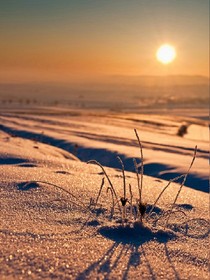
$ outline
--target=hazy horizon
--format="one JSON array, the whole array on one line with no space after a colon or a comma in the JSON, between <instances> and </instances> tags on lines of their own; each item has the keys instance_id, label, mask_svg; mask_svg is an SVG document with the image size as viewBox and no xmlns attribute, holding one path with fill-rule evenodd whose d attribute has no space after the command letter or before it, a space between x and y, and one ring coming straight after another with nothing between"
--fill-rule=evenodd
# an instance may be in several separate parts
<instances>
[{"instance_id":1,"label":"hazy horizon","mask_svg":"<svg viewBox=\"0 0 210 280\"><path fill-rule=\"evenodd\" d=\"M204 75L187 75L183 74L165 75L132 75L126 74L122 75L118 74L115 74L111 75L95 76L86 78L82 77L72 78L67 80L55 79L43 79L45 80L38 79L40 80L33 79L25 81L25 80L16 79L10 80L4 79L0 80L0 84L53 84L68 85L82 83L80 82L89 83L100 83L119 82L121 78L125 80L123 81L142 82L152 80L160 81L163 80L171 82L172 81L180 83L181 82L185 83L187 81L193 84L198 82L201 83L209 84L209 77Z\"/></svg>"}]
</instances>

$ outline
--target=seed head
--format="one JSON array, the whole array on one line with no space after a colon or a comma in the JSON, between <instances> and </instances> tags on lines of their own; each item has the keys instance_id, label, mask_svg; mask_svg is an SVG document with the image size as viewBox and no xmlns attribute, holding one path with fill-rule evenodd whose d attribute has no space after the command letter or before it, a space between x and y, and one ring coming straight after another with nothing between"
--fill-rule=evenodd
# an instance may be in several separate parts
<instances>
[{"instance_id":1,"label":"seed head","mask_svg":"<svg viewBox=\"0 0 210 280\"><path fill-rule=\"evenodd\" d=\"M122 206L125 206L128 200L129 199L121 197L120 200L122 204Z\"/></svg>"}]
</instances>

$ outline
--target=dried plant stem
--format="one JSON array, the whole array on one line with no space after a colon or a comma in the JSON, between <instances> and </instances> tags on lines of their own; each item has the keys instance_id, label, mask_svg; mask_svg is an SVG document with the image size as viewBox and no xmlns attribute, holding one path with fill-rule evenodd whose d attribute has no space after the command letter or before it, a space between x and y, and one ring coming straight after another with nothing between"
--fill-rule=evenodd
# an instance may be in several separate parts
<instances>
[{"instance_id":1,"label":"dried plant stem","mask_svg":"<svg viewBox=\"0 0 210 280\"><path fill-rule=\"evenodd\" d=\"M121 213L122 213L121 208L119 203L118 198L112 183L108 176L108 175L105 170L103 166L98 162L95 160L91 160L87 162L88 164L91 163L98 165L102 170L108 181L114 195L118 205L118 207Z\"/></svg>"},{"instance_id":2,"label":"dried plant stem","mask_svg":"<svg viewBox=\"0 0 210 280\"><path fill-rule=\"evenodd\" d=\"M171 215L173 213L181 213L186 217L187 216L185 212L182 210L177 210L173 211L169 210L167 211L162 214L157 218L154 220L153 221L154 224L156 225L159 220L165 216Z\"/></svg>"},{"instance_id":3,"label":"dried plant stem","mask_svg":"<svg viewBox=\"0 0 210 280\"><path fill-rule=\"evenodd\" d=\"M136 199L136 209L137 212L136 215L137 213L136 217L137 221L138 219L141 220L141 216L139 208L140 203L139 205L139 201L140 200Z\"/></svg>"},{"instance_id":4,"label":"dried plant stem","mask_svg":"<svg viewBox=\"0 0 210 280\"><path fill-rule=\"evenodd\" d=\"M114 210L115 206L114 197L113 191L110 186L109 188L108 186L107 190L107 194L109 190L111 192L112 200L112 205L110 213L111 212L110 214L111 218L112 218L114 214Z\"/></svg>"},{"instance_id":5,"label":"dried plant stem","mask_svg":"<svg viewBox=\"0 0 210 280\"><path fill-rule=\"evenodd\" d=\"M136 135L138 142L140 150L141 160L141 174L140 189L139 202L141 205L142 190L143 185L143 181L144 165L143 150L141 142L138 134L136 129L134 129L134 131Z\"/></svg>"},{"instance_id":6,"label":"dried plant stem","mask_svg":"<svg viewBox=\"0 0 210 280\"><path fill-rule=\"evenodd\" d=\"M122 225L124 226L126 218L126 206L125 204L122 208Z\"/></svg>"},{"instance_id":7,"label":"dried plant stem","mask_svg":"<svg viewBox=\"0 0 210 280\"><path fill-rule=\"evenodd\" d=\"M102 182L100 187L98 195L95 202L95 207L93 208L96 208L99 198L101 194L102 189L104 185L104 178L102 178Z\"/></svg>"},{"instance_id":8,"label":"dried plant stem","mask_svg":"<svg viewBox=\"0 0 210 280\"><path fill-rule=\"evenodd\" d=\"M123 182L123 187L124 195L124 199L126 199L126 187L125 174L125 170L124 165L120 157L118 155L117 158L118 159L120 163L122 168Z\"/></svg>"},{"instance_id":9,"label":"dried plant stem","mask_svg":"<svg viewBox=\"0 0 210 280\"><path fill-rule=\"evenodd\" d=\"M49 185L61 190L67 193L77 200L78 201L79 201L79 203L72 201L71 202L77 206L78 206L85 209L86 211L87 209L87 208L85 204L81 201L78 200L78 199L79 198L74 195L69 191L68 191L65 189L55 184L51 183L50 183L46 181L32 180L34 181L30 181L24 185L25 188L28 184L33 183L40 183ZM81 204L81 205L79 204L80 202Z\"/></svg>"},{"instance_id":10,"label":"dried plant stem","mask_svg":"<svg viewBox=\"0 0 210 280\"><path fill-rule=\"evenodd\" d=\"M156 200L155 201L151 209L148 214L148 218L150 216L156 205L159 200L163 194L170 185L171 183L177 181L179 179L184 177L186 175L181 175L179 176L178 176L170 180L169 181L167 184L160 193Z\"/></svg>"},{"instance_id":11,"label":"dried plant stem","mask_svg":"<svg viewBox=\"0 0 210 280\"><path fill-rule=\"evenodd\" d=\"M133 160L136 174L137 178L137 181L139 193L139 199L141 196L140 181L138 170L138 168L137 163L135 157Z\"/></svg>"},{"instance_id":12,"label":"dried plant stem","mask_svg":"<svg viewBox=\"0 0 210 280\"><path fill-rule=\"evenodd\" d=\"M197 150L197 146L196 144L194 151L194 153L193 158L189 167L185 175L184 176L183 180L178 191L173 203L170 210L168 211L170 211L168 216L166 225L167 225L170 217L170 215L172 212L177 200L184 185L186 181L187 177L194 162L196 157Z\"/></svg>"},{"instance_id":13,"label":"dried plant stem","mask_svg":"<svg viewBox=\"0 0 210 280\"><path fill-rule=\"evenodd\" d=\"M130 198L130 217L132 220L132 216L133 204L132 203L133 199L133 195L132 191L131 184L129 184L129 188Z\"/></svg>"}]
</instances>

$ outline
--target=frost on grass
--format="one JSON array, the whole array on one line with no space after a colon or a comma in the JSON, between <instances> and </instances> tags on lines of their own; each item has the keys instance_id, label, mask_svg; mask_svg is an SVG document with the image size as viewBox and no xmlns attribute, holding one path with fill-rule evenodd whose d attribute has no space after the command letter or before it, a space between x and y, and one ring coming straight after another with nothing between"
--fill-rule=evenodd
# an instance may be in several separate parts
<instances>
[{"instance_id":1,"label":"frost on grass","mask_svg":"<svg viewBox=\"0 0 210 280\"><path fill-rule=\"evenodd\" d=\"M113 230L119 233L119 235L131 236L139 235L155 236L160 229L178 231L183 233L187 233L187 224L184 224L186 220L187 216L184 209L178 208L176 202L186 181L188 175L196 157L197 147L196 145L192 159L192 160L186 173L170 180L160 193L154 202L151 204L143 200L143 191L144 161L142 144L139 136L137 130L134 129L140 151L140 168L138 167L136 159L133 159L137 182L138 196L134 198L133 191L135 187L130 184L126 184L126 179L124 165L120 157L117 157L121 165L123 183L123 187L121 195L119 195L104 167L100 163L95 160L91 160L87 163L95 164L100 167L105 177L102 180L100 188L96 199L91 198L90 210L95 214L100 212L99 200L103 190L111 193L111 205L109 215L107 214L108 210L102 213L103 219L107 219L112 222L110 230L106 227L99 231L105 235L113 235ZM156 207L163 194L173 182L179 182L179 188L173 202L168 209L163 209ZM105 187L105 178L108 183L108 187ZM181 221L181 225L177 224L177 221Z\"/></svg>"}]
</instances>

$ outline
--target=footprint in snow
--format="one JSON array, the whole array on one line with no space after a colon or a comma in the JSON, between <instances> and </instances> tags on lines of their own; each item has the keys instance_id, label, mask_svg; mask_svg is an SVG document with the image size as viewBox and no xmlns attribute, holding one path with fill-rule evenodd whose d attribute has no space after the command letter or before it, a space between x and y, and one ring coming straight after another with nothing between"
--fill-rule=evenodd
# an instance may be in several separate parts
<instances>
[{"instance_id":1,"label":"footprint in snow","mask_svg":"<svg viewBox=\"0 0 210 280\"><path fill-rule=\"evenodd\" d=\"M38 183L34 182L28 182L30 183L24 182L20 182L22 183L17 184L17 189L22 191L26 191L32 189L36 189L40 187Z\"/></svg>"}]
</instances>

